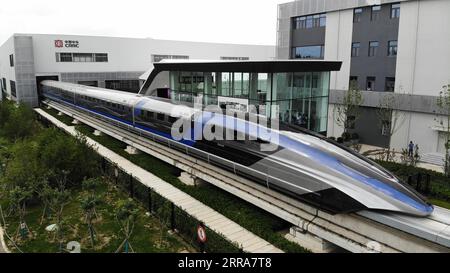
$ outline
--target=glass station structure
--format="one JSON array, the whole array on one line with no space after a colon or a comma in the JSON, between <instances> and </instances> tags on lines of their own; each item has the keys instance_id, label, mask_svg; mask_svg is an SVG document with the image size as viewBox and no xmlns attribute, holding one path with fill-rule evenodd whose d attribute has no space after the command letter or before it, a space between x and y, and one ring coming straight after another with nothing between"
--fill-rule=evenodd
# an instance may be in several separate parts
<instances>
[{"instance_id":1,"label":"glass station structure","mask_svg":"<svg viewBox=\"0 0 450 273\"><path fill-rule=\"evenodd\" d=\"M239 111L254 112L272 118L278 118L283 122L296 125L317 132L326 134L327 128L328 106L330 79L330 71L340 71L341 62L292 60L280 61L219 61L215 62L175 61L171 60L153 64L155 68L143 86L140 93L144 95L156 96L170 99L175 103L191 104L195 102L202 102L203 106L210 105L217 105L222 108L231 107ZM163 88L159 88L163 82L169 83Z\"/></svg>"}]
</instances>

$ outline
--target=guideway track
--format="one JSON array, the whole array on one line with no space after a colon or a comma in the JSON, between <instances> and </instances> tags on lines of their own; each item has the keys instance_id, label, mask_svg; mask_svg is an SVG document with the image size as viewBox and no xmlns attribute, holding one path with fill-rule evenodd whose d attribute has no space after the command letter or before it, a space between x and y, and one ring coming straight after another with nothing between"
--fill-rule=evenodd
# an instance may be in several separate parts
<instances>
[{"instance_id":1,"label":"guideway track","mask_svg":"<svg viewBox=\"0 0 450 273\"><path fill-rule=\"evenodd\" d=\"M438 207L429 218L419 218L390 213L363 211L358 213L334 215L321 211L299 201L281 194L235 174L212 165L207 162L170 148L154 141L158 137L144 131L137 133L131 127L111 119L107 120L115 125L106 122L106 118L100 118L82 110L71 107L52 101L45 101L46 104L85 124L176 167L190 174L241 198L254 205L290 223L302 231L312 234L340 247L352 252L372 252L371 245L376 242L380 252L450 252L450 211ZM144 134L153 138L143 137Z\"/></svg>"}]
</instances>

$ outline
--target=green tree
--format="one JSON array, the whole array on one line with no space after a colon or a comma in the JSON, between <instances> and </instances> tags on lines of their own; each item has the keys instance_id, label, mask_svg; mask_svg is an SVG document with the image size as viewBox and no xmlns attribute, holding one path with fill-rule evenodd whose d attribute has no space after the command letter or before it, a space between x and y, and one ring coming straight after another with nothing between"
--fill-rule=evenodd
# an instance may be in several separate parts
<instances>
[{"instance_id":1,"label":"green tree","mask_svg":"<svg viewBox=\"0 0 450 273\"><path fill-rule=\"evenodd\" d=\"M91 241L91 246L94 247L95 241L96 232L93 225L93 220L97 217L96 208L100 201L99 197L95 194L99 183L98 179L89 179L84 181L83 182L83 189L88 191L88 195L81 200L81 206L85 215L85 220L88 226L88 229Z\"/></svg>"},{"instance_id":2,"label":"green tree","mask_svg":"<svg viewBox=\"0 0 450 273\"><path fill-rule=\"evenodd\" d=\"M19 217L19 225L15 234L14 238L17 238L20 234L24 239L30 232L25 220L26 210L27 206L26 205L28 201L32 198L32 191L22 187L17 186L9 191L9 201L14 209L12 210L16 211Z\"/></svg>"},{"instance_id":3,"label":"green tree","mask_svg":"<svg viewBox=\"0 0 450 273\"><path fill-rule=\"evenodd\" d=\"M33 135L37 132L39 127L37 123L35 118L35 114L31 108L23 104L16 105L12 106L7 104L6 106L2 106L0 112L1 118L0 116L1 135L11 140L15 140Z\"/></svg>"},{"instance_id":4,"label":"green tree","mask_svg":"<svg viewBox=\"0 0 450 273\"><path fill-rule=\"evenodd\" d=\"M64 230L65 226L64 225L63 212L65 207L70 201L70 191L66 189L68 171L62 171L62 175L57 180L57 187L53 188L49 188L47 193L48 201L49 208L51 209L53 218L57 227L55 235L59 244L59 251L63 253Z\"/></svg>"},{"instance_id":5,"label":"green tree","mask_svg":"<svg viewBox=\"0 0 450 273\"><path fill-rule=\"evenodd\" d=\"M134 229L135 223L137 219L138 214L138 210L134 203L131 199L126 200L122 200L118 202L116 213L116 219L120 227L120 229L125 238L116 251L116 253L121 252L122 248L125 253L129 253L129 251L134 252L134 251L130 243L130 239Z\"/></svg>"},{"instance_id":6,"label":"green tree","mask_svg":"<svg viewBox=\"0 0 450 273\"><path fill-rule=\"evenodd\" d=\"M36 139L36 145L39 152L39 161L43 169L49 170L56 176L62 176L62 170L71 170L67 178L69 185L76 185L81 186L81 182L87 177L95 177L99 172L99 157L92 148L93 147L88 146L84 138L76 138L66 135L55 129L44 130Z\"/></svg>"},{"instance_id":7,"label":"green tree","mask_svg":"<svg viewBox=\"0 0 450 273\"><path fill-rule=\"evenodd\" d=\"M400 107L399 103L396 99L394 94L390 93L385 95L380 98L379 104L377 109L378 123L379 127L385 137L386 135L390 140L393 135L400 129L404 122L405 118L403 113L399 111L395 111ZM394 161L395 151L391 152L390 143L385 153L385 157L386 161Z\"/></svg>"},{"instance_id":8,"label":"green tree","mask_svg":"<svg viewBox=\"0 0 450 273\"><path fill-rule=\"evenodd\" d=\"M449 160L450 138L450 84L445 86L444 85L440 92L439 96L437 100L437 105L440 110L439 115L436 119L439 123L444 129L446 134L446 141L444 144L445 151L444 170L446 175L450 177L450 164Z\"/></svg>"},{"instance_id":9,"label":"green tree","mask_svg":"<svg viewBox=\"0 0 450 273\"><path fill-rule=\"evenodd\" d=\"M355 123L358 119L360 115L360 106L363 102L362 94L357 85L356 81L351 81L349 89L342 97L338 99L340 103L334 106L334 117L335 121L338 125L344 129L344 133L349 133L349 129L353 127Z\"/></svg>"}]
</instances>

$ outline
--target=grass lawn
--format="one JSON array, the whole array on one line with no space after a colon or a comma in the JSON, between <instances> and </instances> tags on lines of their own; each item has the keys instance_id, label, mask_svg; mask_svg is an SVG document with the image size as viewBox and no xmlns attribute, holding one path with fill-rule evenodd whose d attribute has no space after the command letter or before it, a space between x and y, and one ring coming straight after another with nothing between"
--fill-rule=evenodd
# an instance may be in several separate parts
<instances>
[{"instance_id":1,"label":"grass lawn","mask_svg":"<svg viewBox=\"0 0 450 273\"><path fill-rule=\"evenodd\" d=\"M434 205L448 209L450 209L450 202L449 202L442 200L432 199L427 200Z\"/></svg>"},{"instance_id":2,"label":"grass lawn","mask_svg":"<svg viewBox=\"0 0 450 273\"><path fill-rule=\"evenodd\" d=\"M74 124L72 124L73 118L69 117L70 116L65 115L59 116L58 113L60 112L54 109L55 108L47 109L47 107L42 107L41 109L54 117L65 124L65 125L70 126L74 126Z\"/></svg>"},{"instance_id":3,"label":"grass lawn","mask_svg":"<svg viewBox=\"0 0 450 273\"><path fill-rule=\"evenodd\" d=\"M114 253L120 245L124 238L119 226L115 218L115 207L118 201L126 199L127 195L121 191L113 187L112 184L103 181L96 192L100 197L101 203L97 208L98 219L95 220L94 227L97 233L96 244L92 249L87 225L84 220L84 216L81 207L81 200L87 193L79 189L72 189L70 202L64 209L63 215L65 224L63 228L65 236L64 245L70 241L76 241L81 243L81 251L89 253ZM183 251L194 252L196 251L180 237L176 235L169 234L167 228L163 227L158 220L152 216L145 216L146 211L143 207L139 207L139 215L130 242L134 250L139 253L175 253ZM23 252L30 253L53 253L58 252L59 246L52 233L47 232L45 228L54 222L50 219L46 219L40 224L43 208L41 205L29 206L27 211L26 220L31 232L31 236L26 240L19 239L17 243L19 247ZM7 232L11 235L15 235L18 225L18 216L10 216L6 217L7 227ZM3 200L2 205L4 212L7 212L8 205ZM12 251L17 251L9 241L9 246Z\"/></svg>"}]
</instances>

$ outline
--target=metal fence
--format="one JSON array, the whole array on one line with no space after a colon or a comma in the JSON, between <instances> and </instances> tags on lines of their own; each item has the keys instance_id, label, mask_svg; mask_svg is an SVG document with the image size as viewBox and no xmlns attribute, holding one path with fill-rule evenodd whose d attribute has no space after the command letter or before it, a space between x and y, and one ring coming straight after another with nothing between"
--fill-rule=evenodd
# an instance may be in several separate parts
<instances>
[{"instance_id":1,"label":"metal fence","mask_svg":"<svg viewBox=\"0 0 450 273\"><path fill-rule=\"evenodd\" d=\"M202 243L198 240L197 227L204 224L200 221L172 202L166 199L153 190L152 188L148 187L113 163L106 158L102 158L102 172L119 188L130 195L128 196L140 202L148 211L151 214L156 217L168 228L174 231L176 230L180 236L197 250L201 252L216 253L238 253L243 252L242 248L206 226L207 239L206 243Z\"/></svg>"}]
</instances>

